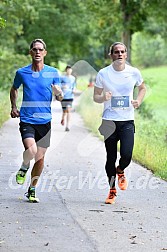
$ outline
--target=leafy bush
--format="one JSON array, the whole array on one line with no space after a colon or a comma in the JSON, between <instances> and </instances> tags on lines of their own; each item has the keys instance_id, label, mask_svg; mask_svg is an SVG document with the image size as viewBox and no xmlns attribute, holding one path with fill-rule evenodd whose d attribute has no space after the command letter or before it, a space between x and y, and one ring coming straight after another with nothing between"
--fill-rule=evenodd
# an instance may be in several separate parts
<instances>
[{"instance_id":1,"label":"leafy bush","mask_svg":"<svg viewBox=\"0 0 167 252\"><path fill-rule=\"evenodd\" d=\"M154 66L164 65L167 64L167 60L166 43L164 39L158 34L154 35L156 36L151 36L142 32L138 32L133 35L132 40L132 47L133 49L131 54L132 58L132 64L139 66L147 67Z\"/></svg>"},{"instance_id":2,"label":"leafy bush","mask_svg":"<svg viewBox=\"0 0 167 252\"><path fill-rule=\"evenodd\" d=\"M139 108L139 110L138 108L139 115L140 113L143 118L154 119L154 113L152 108L149 106L152 106L146 103L144 101Z\"/></svg>"},{"instance_id":3,"label":"leafy bush","mask_svg":"<svg viewBox=\"0 0 167 252\"><path fill-rule=\"evenodd\" d=\"M2 51L1 49L0 54L0 73L1 73L0 77L0 81L1 85L0 86L1 90L9 90L13 82L13 80L16 70L21 67L30 63L30 59L29 56L14 54L11 52L7 50Z\"/></svg>"}]
</instances>

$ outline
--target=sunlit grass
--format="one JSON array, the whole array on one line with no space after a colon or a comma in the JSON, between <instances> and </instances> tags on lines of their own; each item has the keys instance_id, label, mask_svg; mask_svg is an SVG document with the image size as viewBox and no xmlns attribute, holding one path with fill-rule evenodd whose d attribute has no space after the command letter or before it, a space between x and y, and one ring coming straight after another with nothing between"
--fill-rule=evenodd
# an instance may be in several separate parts
<instances>
[{"instance_id":1,"label":"sunlit grass","mask_svg":"<svg viewBox=\"0 0 167 252\"><path fill-rule=\"evenodd\" d=\"M1 90L0 95L0 128L6 120L10 117L10 104L9 97L9 93L4 91L2 92Z\"/></svg>"},{"instance_id":2,"label":"sunlit grass","mask_svg":"<svg viewBox=\"0 0 167 252\"><path fill-rule=\"evenodd\" d=\"M155 116L154 120L143 118L136 110L135 119L136 130L135 137L135 142L133 154L133 160L136 161L144 166L149 169L152 170L155 175L167 180L167 132L166 133L167 126L165 123L164 118L160 116L157 121ZM98 104L93 101L93 89L89 88L82 94L79 105L77 109L83 118L86 126L92 131L92 133L96 135L102 139L98 131L98 129L101 123L101 117L103 106L102 104ZM162 105L159 109L165 113ZM166 96L166 93L161 96ZM149 103L151 101L151 97L150 99ZM147 103L147 99L145 102ZM167 99L166 102L167 105Z\"/></svg>"},{"instance_id":3,"label":"sunlit grass","mask_svg":"<svg viewBox=\"0 0 167 252\"><path fill-rule=\"evenodd\" d=\"M166 112L167 108L167 87L166 83L167 77L167 66L162 66L164 67L157 67L145 69L141 70L143 76L146 81L146 83L149 87L149 95L146 100L146 103L150 105L154 110L154 114L157 118L157 121L159 118L163 118L167 123L167 116ZM147 82L148 79L148 84Z\"/></svg>"},{"instance_id":4,"label":"sunlit grass","mask_svg":"<svg viewBox=\"0 0 167 252\"><path fill-rule=\"evenodd\" d=\"M167 150L166 128L166 127L158 122L144 119L140 116L136 115L135 121L136 127L135 140L135 144L133 154L133 159L139 162L143 165L151 170L157 175L163 178L167 179L167 154L166 156Z\"/></svg>"}]
</instances>

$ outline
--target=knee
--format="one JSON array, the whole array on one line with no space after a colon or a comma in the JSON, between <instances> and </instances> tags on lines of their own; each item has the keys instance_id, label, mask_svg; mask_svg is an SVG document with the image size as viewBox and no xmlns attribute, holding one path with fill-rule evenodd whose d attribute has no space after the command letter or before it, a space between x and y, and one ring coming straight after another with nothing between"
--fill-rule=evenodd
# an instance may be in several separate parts
<instances>
[{"instance_id":1,"label":"knee","mask_svg":"<svg viewBox=\"0 0 167 252\"><path fill-rule=\"evenodd\" d=\"M37 147L38 146L34 145L32 146L27 149L26 149L25 153L28 154L31 159L33 159L35 156L37 152Z\"/></svg>"},{"instance_id":2,"label":"knee","mask_svg":"<svg viewBox=\"0 0 167 252\"><path fill-rule=\"evenodd\" d=\"M121 158L125 166L128 166L130 164L132 157L132 155L124 155L126 156L122 156Z\"/></svg>"}]
</instances>

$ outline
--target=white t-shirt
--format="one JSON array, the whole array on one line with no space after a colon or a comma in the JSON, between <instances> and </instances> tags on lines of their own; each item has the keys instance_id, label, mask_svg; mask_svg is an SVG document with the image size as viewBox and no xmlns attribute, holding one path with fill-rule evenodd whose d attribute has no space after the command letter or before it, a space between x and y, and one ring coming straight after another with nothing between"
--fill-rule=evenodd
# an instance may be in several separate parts
<instances>
[{"instance_id":1,"label":"white t-shirt","mask_svg":"<svg viewBox=\"0 0 167 252\"><path fill-rule=\"evenodd\" d=\"M100 70L97 75L96 80L95 86L99 88L103 88L104 92L108 91L112 91L112 96L111 100L105 101L104 104L104 108L102 118L106 120L121 121L134 120L134 108L131 102L133 99L133 94L134 88L135 86L139 86L143 83L143 79L139 70L127 64L125 65L125 69L121 71L115 71L112 65L112 64Z\"/></svg>"}]
</instances>

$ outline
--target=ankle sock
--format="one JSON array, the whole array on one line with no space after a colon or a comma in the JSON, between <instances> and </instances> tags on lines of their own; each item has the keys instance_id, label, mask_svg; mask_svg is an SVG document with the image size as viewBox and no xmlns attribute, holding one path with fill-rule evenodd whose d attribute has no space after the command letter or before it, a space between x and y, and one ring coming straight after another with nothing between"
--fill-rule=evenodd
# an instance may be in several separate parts
<instances>
[{"instance_id":1,"label":"ankle sock","mask_svg":"<svg viewBox=\"0 0 167 252\"><path fill-rule=\"evenodd\" d=\"M26 165L23 163L22 164L20 170L25 171L23 172L27 172L28 168L29 170L30 163Z\"/></svg>"},{"instance_id":2,"label":"ankle sock","mask_svg":"<svg viewBox=\"0 0 167 252\"><path fill-rule=\"evenodd\" d=\"M35 190L35 187L34 186L30 186L29 189L31 190Z\"/></svg>"}]
</instances>

